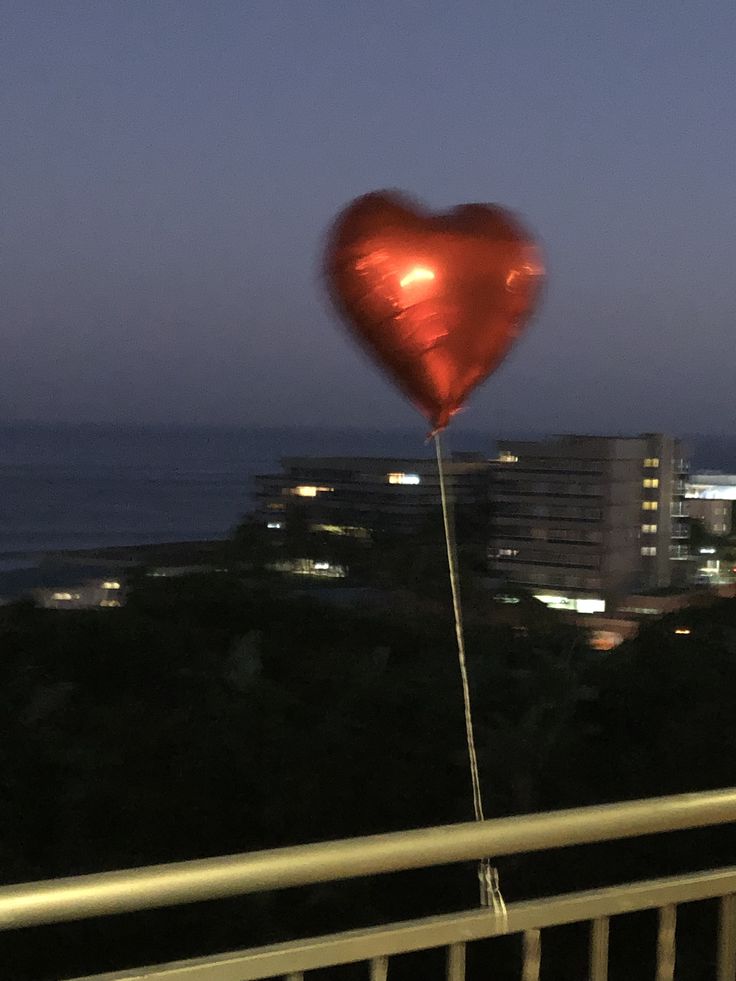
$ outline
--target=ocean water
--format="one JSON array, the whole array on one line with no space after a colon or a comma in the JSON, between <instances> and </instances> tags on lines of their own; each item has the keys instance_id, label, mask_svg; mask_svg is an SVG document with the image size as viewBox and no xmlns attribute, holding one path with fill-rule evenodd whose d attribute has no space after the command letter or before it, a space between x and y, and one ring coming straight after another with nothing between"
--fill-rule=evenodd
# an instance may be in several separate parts
<instances>
[{"instance_id":1,"label":"ocean water","mask_svg":"<svg viewBox=\"0 0 736 981\"><path fill-rule=\"evenodd\" d=\"M281 429L159 428L12 425L0 427L0 568L16 567L21 553L57 549L81 549L105 546L223 538L250 508L254 474L277 470L282 456L332 454L427 456L434 451L426 444L423 430L385 432L304 428ZM457 433L452 440L453 448L492 451L492 442L486 434Z\"/></svg>"},{"instance_id":2,"label":"ocean water","mask_svg":"<svg viewBox=\"0 0 736 981\"><path fill-rule=\"evenodd\" d=\"M434 450L427 443L420 423L414 430L389 432L306 428L276 429L174 428L8 425L0 427L0 568L16 567L23 552L204 539L225 537L250 507L254 474L276 470L281 456L333 454L431 456ZM696 468L736 471L736 437L688 437ZM452 429L446 440L452 449L493 452L495 440L491 434Z\"/></svg>"}]
</instances>

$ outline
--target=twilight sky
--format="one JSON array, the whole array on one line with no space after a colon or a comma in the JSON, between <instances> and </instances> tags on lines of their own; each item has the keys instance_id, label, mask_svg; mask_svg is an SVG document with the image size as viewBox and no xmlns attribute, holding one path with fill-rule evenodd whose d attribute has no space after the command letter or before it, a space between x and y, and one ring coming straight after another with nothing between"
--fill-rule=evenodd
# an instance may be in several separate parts
<instances>
[{"instance_id":1,"label":"twilight sky","mask_svg":"<svg viewBox=\"0 0 736 981\"><path fill-rule=\"evenodd\" d=\"M385 186L404 188L437 209L463 201L496 201L518 210L542 239L550 280L540 315L506 363L471 401L462 423L471 428L595 431L730 431L733 422L736 289L736 4L731 0L548 0L0 0L0 419L213 423L425 426L421 419L352 345L328 308L318 274L323 234L334 213L354 195Z\"/></svg>"}]
</instances>

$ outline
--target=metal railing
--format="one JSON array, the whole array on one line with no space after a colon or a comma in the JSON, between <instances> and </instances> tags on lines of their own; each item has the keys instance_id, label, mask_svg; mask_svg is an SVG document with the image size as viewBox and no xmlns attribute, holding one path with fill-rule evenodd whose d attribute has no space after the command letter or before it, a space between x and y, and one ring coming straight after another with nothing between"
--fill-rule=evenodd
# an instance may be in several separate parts
<instances>
[{"instance_id":1,"label":"metal railing","mask_svg":"<svg viewBox=\"0 0 736 981\"><path fill-rule=\"evenodd\" d=\"M736 788L388 834L260 852L10 886L0 887L0 929L6 930L122 913L466 861L736 822ZM607 979L609 918L641 910L658 909L657 981L671 981L674 975L677 904L721 897L718 951L718 981L736 980L736 866L513 903L503 916L482 908L137 969L96 975L75 981L248 981L279 976L300 981L305 971L365 961L369 963L371 981L386 981L389 957L421 950L447 948L447 981L464 981L466 944L511 933L523 936L523 981L535 981L539 978L543 929L565 924L590 922L589 977L594 981Z\"/></svg>"}]
</instances>

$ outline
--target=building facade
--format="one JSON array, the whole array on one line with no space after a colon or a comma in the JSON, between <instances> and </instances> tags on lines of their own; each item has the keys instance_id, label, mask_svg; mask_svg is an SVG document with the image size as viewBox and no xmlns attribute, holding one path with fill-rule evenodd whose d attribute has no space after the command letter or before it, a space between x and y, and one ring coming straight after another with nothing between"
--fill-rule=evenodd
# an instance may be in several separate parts
<instances>
[{"instance_id":1,"label":"building facade","mask_svg":"<svg viewBox=\"0 0 736 981\"><path fill-rule=\"evenodd\" d=\"M680 442L658 433L629 438L566 436L541 441L502 442L494 476L494 516L489 558L496 574L511 583L528 588L550 605L587 613L601 613L627 593L668 587L686 580L689 554L685 485L687 465Z\"/></svg>"},{"instance_id":2,"label":"building facade","mask_svg":"<svg viewBox=\"0 0 736 981\"><path fill-rule=\"evenodd\" d=\"M732 517L733 505L736 500L736 475L717 473L701 473L692 475L687 484L686 493L690 515L703 523L705 530L711 534L723 536L730 534L732 529Z\"/></svg>"},{"instance_id":3,"label":"building facade","mask_svg":"<svg viewBox=\"0 0 736 981\"><path fill-rule=\"evenodd\" d=\"M430 459L346 457L304 458L283 459L281 473L260 475L255 478L256 519L274 532L282 530L296 508L311 531L362 538L378 535L410 535L418 533L439 516L440 494L436 460ZM480 454L457 454L445 464L446 475L452 488L458 512L479 513L488 506L489 478L493 465Z\"/></svg>"}]
</instances>

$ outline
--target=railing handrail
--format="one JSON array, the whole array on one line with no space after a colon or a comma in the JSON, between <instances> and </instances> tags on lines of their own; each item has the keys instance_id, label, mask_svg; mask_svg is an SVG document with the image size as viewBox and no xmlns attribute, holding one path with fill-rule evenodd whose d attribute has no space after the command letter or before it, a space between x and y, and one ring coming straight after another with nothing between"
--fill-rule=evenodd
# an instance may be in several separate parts
<instances>
[{"instance_id":1,"label":"railing handrail","mask_svg":"<svg viewBox=\"0 0 736 981\"><path fill-rule=\"evenodd\" d=\"M89 918L299 886L534 851L714 825L736 821L736 788L680 795L399 832L220 857L0 887L0 930Z\"/></svg>"}]
</instances>

